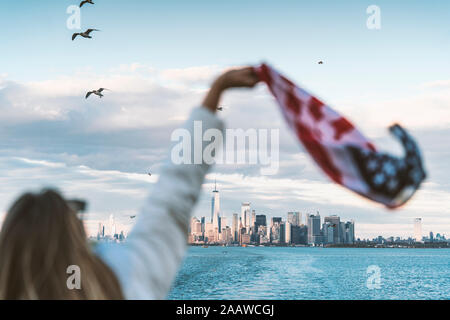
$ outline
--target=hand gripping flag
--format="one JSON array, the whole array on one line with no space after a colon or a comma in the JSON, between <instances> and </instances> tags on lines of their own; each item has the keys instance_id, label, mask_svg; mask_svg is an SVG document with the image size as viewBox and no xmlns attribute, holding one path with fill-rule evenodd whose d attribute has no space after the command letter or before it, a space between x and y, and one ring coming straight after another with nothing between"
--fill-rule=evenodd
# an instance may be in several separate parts
<instances>
[{"instance_id":1,"label":"hand gripping flag","mask_svg":"<svg viewBox=\"0 0 450 320\"><path fill-rule=\"evenodd\" d=\"M361 134L355 126L328 106L289 80L267 65L264 64L254 69L262 81L265 82L276 99L287 122L305 148L322 170L335 182L367 198L383 204L389 208L396 208L404 204L411 198L426 176L422 163L422 159L419 148L411 136L399 125L390 126L390 132L401 142L406 154L401 158L384 153L378 152L374 144Z\"/></svg>"}]
</instances>

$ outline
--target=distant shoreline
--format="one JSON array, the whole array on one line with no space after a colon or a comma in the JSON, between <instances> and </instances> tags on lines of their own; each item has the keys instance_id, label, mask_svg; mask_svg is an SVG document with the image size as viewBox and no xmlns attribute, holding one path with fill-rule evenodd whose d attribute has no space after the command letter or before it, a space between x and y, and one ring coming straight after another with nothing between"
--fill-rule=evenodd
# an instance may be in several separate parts
<instances>
[{"instance_id":1,"label":"distant shoreline","mask_svg":"<svg viewBox=\"0 0 450 320\"><path fill-rule=\"evenodd\" d=\"M269 246L261 245L249 245L245 246L235 245L209 244L206 245L202 244L190 244L187 246L194 247L237 247L235 248L241 247L254 248L252 247L263 248L324 248L365 248L378 249L382 248L395 249L450 249L450 245L447 243L440 243L436 244L426 244L406 245L402 246L396 245L335 245L315 246L299 245L295 246L287 245L267 245Z\"/></svg>"}]
</instances>

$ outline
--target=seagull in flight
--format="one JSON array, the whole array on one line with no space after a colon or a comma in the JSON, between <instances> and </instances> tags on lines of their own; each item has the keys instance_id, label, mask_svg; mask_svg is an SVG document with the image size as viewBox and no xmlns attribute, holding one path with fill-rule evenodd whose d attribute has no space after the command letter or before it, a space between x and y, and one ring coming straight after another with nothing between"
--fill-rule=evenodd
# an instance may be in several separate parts
<instances>
[{"instance_id":1,"label":"seagull in flight","mask_svg":"<svg viewBox=\"0 0 450 320\"><path fill-rule=\"evenodd\" d=\"M92 94L94 94L100 97L101 99L104 95L101 93L105 90L109 90L105 88L101 88L97 90L89 91L86 95L86 99Z\"/></svg>"},{"instance_id":2,"label":"seagull in flight","mask_svg":"<svg viewBox=\"0 0 450 320\"><path fill-rule=\"evenodd\" d=\"M72 41L78 36L82 36L82 37L91 39L93 37L89 35L91 34L90 33L94 31L101 31L97 29L88 29L84 32L80 33L74 33L72 36Z\"/></svg>"},{"instance_id":3,"label":"seagull in flight","mask_svg":"<svg viewBox=\"0 0 450 320\"><path fill-rule=\"evenodd\" d=\"M228 109L224 106L218 106L217 109L219 111L223 111L224 109Z\"/></svg>"},{"instance_id":4,"label":"seagull in flight","mask_svg":"<svg viewBox=\"0 0 450 320\"><path fill-rule=\"evenodd\" d=\"M91 0L85 0L81 2L79 7L81 8L84 4L88 3L94 5L92 4L96 4Z\"/></svg>"}]
</instances>

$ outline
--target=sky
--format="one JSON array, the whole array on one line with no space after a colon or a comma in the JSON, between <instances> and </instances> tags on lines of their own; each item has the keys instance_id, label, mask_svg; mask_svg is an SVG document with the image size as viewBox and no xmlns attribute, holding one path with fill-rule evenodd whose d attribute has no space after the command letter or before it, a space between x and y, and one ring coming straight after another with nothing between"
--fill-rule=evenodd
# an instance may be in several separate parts
<instances>
[{"instance_id":1,"label":"sky","mask_svg":"<svg viewBox=\"0 0 450 320\"><path fill-rule=\"evenodd\" d=\"M226 93L222 103L228 107L221 115L229 128L260 128L280 130L280 170L275 176L261 176L259 165L219 165L208 175L195 215L210 217L211 192L216 178L221 196L222 215L229 217L240 210L241 202L250 202L258 214L286 217L288 211L339 215L345 220L355 219L357 237L396 236L408 237L413 235L413 218L423 218L423 231L450 235L450 40L450 1L331 1L267 0L187 1L96 0L94 5L85 5L81 11L81 29L97 28L94 39L70 39L74 30L67 29L68 7L79 3L71 0L22 1L0 2L0 34L2 41L0 55L0 222L12 201L24 191L51 186L59 189L68 197L87 198L90 204L86 222L89 232L95 232L99 221L105 221L114 213L120 229L127 231L133 225L129 217L138 211L157 180L159 171L169 149L170 134L183 123L192 108L199 105L213 79L227 68L266 61L348 117L383 150L398 152L398 145L388 136L387 127L394 122L400 122L415 136L423 151L428 177L422 188L404 208L392 212L365 200L328 181L298 144L287 129L275 103L262 84L250 91L236 90ZM380 7L381 26L379 30L368 29L366 22L370 15L366 11L371 4ZM86 91L100 87L111 88L103 99L83 99Z\"/></svg>"}]
</instances>

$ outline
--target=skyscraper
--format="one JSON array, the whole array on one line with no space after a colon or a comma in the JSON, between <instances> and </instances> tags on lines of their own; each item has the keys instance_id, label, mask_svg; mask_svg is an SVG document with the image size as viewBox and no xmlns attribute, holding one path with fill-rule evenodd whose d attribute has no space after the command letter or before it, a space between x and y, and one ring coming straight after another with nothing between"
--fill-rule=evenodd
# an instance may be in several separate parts
<instances>
[{"instance_id":1,"label":"skyscraper","mask_svg":"<svg viewBox=\"0 0 450 320\"><path fill-rule=\"evenodd\" d=\"M339 243L345 243L346 241L346 223L344 222L340 222L339 235Z\"/></svg>"},{"instance_id":2,"label":"skyscraper","mask_svg":"<svg viewBox=\"0 0 450 320\"><path fill-rule=\"evenodd\" d=\"M234 213L232 219L232 224L231 228L232 238L234 242L238 242L239 240L238 236L239 226L239 218L237 213Z\"/></svg>"},{"instance_id":3,"label":"skyscraper","mask_svg":"<svg viewBox=\"0 0 450 320\"><path fill-rule=\"evenodd\" d=\"M228 222L227 218L222 216L221 218L220 216L220 228L223 229L227 227L228 226Z\"/></svg>"},{"instance_id":4,"label":"skyscraper","mask_svg":"<svg viewBox=\"0 0 450 320\"><path fill-rule=\"evenodd\" d=\"M266 215L256 215L255 220L255 227L257 231L259 227L260 226L266 226L267 224L266 219Z\"/></svg>"},{"instance_id":5,"label":"skyscraper","mask_svg":"<svg viewBox=\"0 0 450 320\"><path fill-rule=\"evenodd\" d=\"M102 232L103 226L101 222L99 224L97 237L98 239L102 237Z\"/></svg>"},{"instance_id":6,"label":"skyscraper","mask_svg":"<svg viewBox=\"0 0 450 320\"><path fill-rule=\"evenodd\" d=\"M334 238L334 234L336 229L335 225L334 225L329 222L325 222L323 225L323 239L324 243L329 244L333 244L335 239Z\"/></svg>"},{"instance_id":7,"label":"skyscraper","mask_svg":"<svg viewBox=\"0 0 450 320\"><path fill-rule=\"evenodd\" d=\"M301 213L299 212L288 212L288 217L287 221L293 226L297 226L301 225Z\"/></svg>"},{"instance_id":8,"label":"skyscraper","mask_svg":"<svg viewBox=\"0 0 450 320\"><path fill-rule=\"evenodd\" d=\"M342 228L340 220L340 217L336 215L331 215L333 216L325 217L324 219L324 223L330 223L330 225L334 228L333 233L333 243L337 244L342 242L341 240Z\"/></svg>"},{"instance_id":9,"label":"skyscraper","mask_svg":"<svg viewBox=\"0 0 450 320\"><path fill-rule=\"evenodd\" d=\"M285 227L285 243L287 244L291 244L292 240L292 224L290 222L286 222Z\"/></svg>"},{"instance_id":10,"label":"skyscraper","mask_svg":"<svg viewBox=\"0 0 450 320\"><path fill-rule=\"evenodd\" d=\"M256 215L255 218L255 222L254 227L255 229L254 234L255 232L254 241L256 242L260 242L260 239L261 235L265 237L266 235L259 231L264 229L260 229L260 227L266 227L267 223L266 222L266 215Z\"/></svg>"},{"instance_id":11,"label":"skyscraper","mask_svg":"<svg viewBox=\"0 0 450 320\"><path fill-rule=\"evenodd\" d=\"M346 223L346 243L351 244L353 244L355 241L355 227L354 222L352 219L351 221Z\"/></svg>"},{"instance_id":12,"label":"skyscraper","mask_svg":"<svg viewBox=\"0 0 450 320\"><path fill-rule=\"evenodd\" d=\"M248 230L250 226L250 203L242 203L241 210L241 218L243 226L243 227L247 229L246 231L248 232L250 230Z\"/></svg>"},{"instance_id":13,"label":"skyscraper","mask_svg":"<svg viewBox=\"0 0 450 320\"><path fill-rule=\"evenodd\" d=\"M414 238L416 242L421 242L422 240L422 220L421 218L418 218L414 219Z\"/></svg>"},{"instance_id":14,"label":"skyscraper","mask_svg":"<svg viewBox=\"0 0 450 320\"><path fill-rule=\"evenodd\" d=\"M283 240L285 235L284 234L285 230L284 227L281 227L282 222L282 218L280 217L272 217L271 221L270 234L270 240L274 243L279 244ZM283 229L283 233L282 235L281 229Z\"/></svg>"},{"instance_id":15,"label":"skyscraper","mask_svg":"<svg viewBox=\"0 0 450 320\"><path fill-rule=\"evenodd\" d=\"M313 245L322 243L321 242L321 228L320 224L321 220L320 215L317 211L317 215L309 215L307 223L308 227L308 243Z\"/></svg>"},{"instance_id":16,"label":"skyscraper","mask_svg":"<svg viewBox=\"0 0 450 320\"><path fill-rule=\"evenodd\" d=\"M195 241L198 240L202 235L202 225L200 220L195 217L193 217L192 219L191 217L190 232L193 237L192 241L193 240Z\"/></svg>"},{"instance_id":17,"label":"skyscraper","mask_svg":"<svg viewBox=\"0 0 450 320\"><path fill-rule=\"evenodd\" d=\"M271 227L272 227L276 224L278 223L279 225L282 221L282 218L280 217L272 217L271 222Z\"/></svg>"},{"instance_id":18,"label":"skyscraper","mask_svg":"<svg viewBox=\"0 0 450 320\"><path fill-rule=\"evenodd\" d=\"M307 227L304 225L300 225L302 226L291 226L291 243L294 244L302 244L304 245L308 243L307 239L308 237Z\"/></svg>"},{"instance_id":19,"label":"skyscraper","mask_svg":"<svg viewBox=\"0 0 450 320\"><path fill-rule=\"evenodd\" d=\"M213 225L214 229L218 228L217 229L220 234L220 223L219 219L220 213L220 196L219 192L216 187L215 183L215 188L213 192L212 200L211 213L211 221Z\"/></svg>"},{"instance_id":20,"label":"skyscraper","mask_svg":"<svg viewBox=\"0 0 450 320\"><path fill-rule=\"evenodd\" d=\"M251 222L250 227L253 228L255 227L256 218L256 214L255 210L252 210L251 218Z\"/></svg>"},{"instance_id":21,"label":"skyscraper","mask_svg":"<svg viewBox=\"0 0 450 320\"><path fill-rule=\"evenodd\" d=\"M281 222L279 226L279 243L282 244L286 243L286 224L285 222Z\"/></svg>"},{"instance_id":22,"label":"skyscraper","mask_svg":"<svg viewBox=\"0 0 450 320\"><path fill-rule=\"evenodd\" d=\"M205 217L202 217L201 220L201 228L202 228L201 230L203 234L205 231Z\"/></svg>"}]
</instances>

